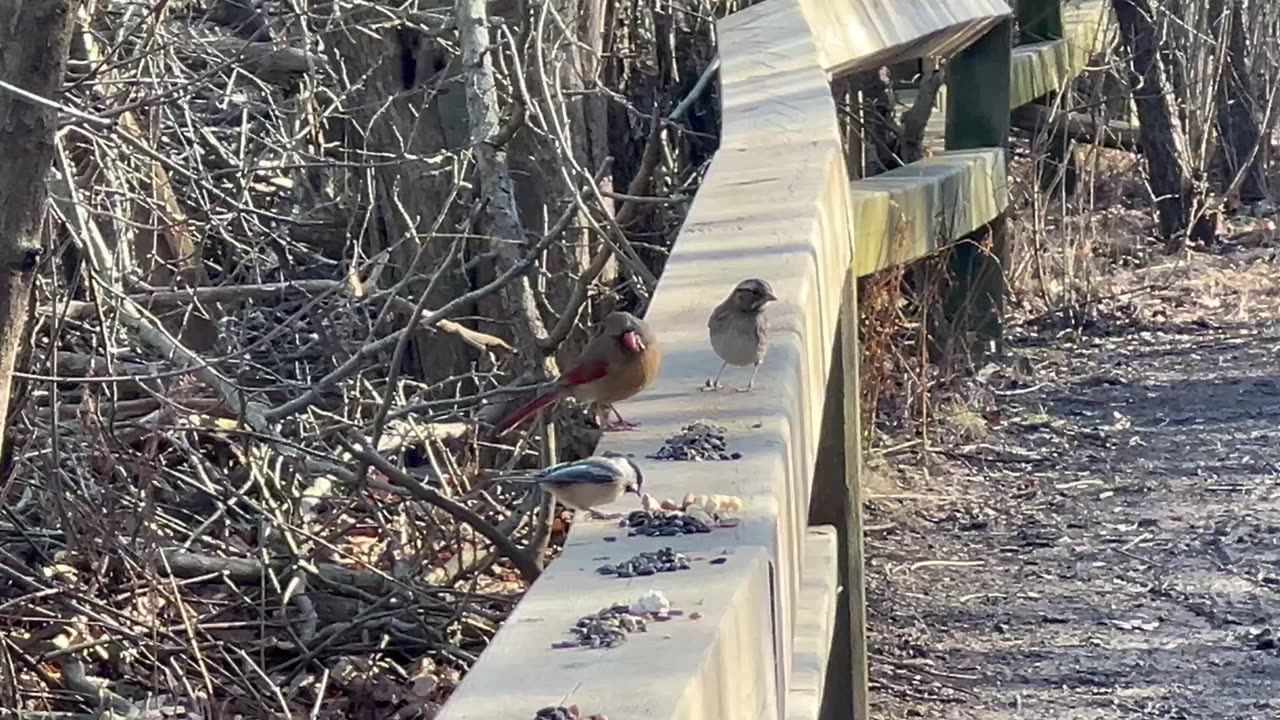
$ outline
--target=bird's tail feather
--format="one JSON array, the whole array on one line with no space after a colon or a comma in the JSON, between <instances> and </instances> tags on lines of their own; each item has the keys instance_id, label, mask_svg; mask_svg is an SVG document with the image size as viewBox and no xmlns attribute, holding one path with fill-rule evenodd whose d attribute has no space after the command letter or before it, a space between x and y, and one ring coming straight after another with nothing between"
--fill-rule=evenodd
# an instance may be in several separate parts
<instances>
[{"instance_id":1,"label":"bird's tail feather","mask_svg":"<svg viewBox=\"0 0 1280 720\"><path fill-rule=\"evenodd\" d=\"M559 401L561 397L558 389L539 396L502 420L495 427L496 436L502 436L519 425L542 409Z\"/></svg>"}]
</instances>

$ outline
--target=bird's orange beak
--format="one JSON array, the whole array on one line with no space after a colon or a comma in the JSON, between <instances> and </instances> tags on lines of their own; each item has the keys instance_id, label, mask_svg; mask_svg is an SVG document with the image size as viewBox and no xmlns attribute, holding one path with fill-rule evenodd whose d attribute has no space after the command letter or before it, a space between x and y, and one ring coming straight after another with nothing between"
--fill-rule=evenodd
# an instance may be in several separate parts
<instances>
[{"instance_id":1,"label":"bird's orange beak","mask_svg":"<svg viewBox=\"0 0 1280 720\"><path fill-rule=\"evenodd\" d=\"M621 336L621 340L624 347L632 353L641 353L645 348L644 342L636 332L632 331L628 331Z\"/></svg>"}]
</instances>

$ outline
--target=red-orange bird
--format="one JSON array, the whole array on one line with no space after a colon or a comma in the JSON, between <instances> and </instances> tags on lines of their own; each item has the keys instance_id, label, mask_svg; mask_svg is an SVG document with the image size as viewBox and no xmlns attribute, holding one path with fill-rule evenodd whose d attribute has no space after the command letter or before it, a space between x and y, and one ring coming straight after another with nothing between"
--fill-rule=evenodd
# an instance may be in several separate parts
<instances>
[{"instance_id":1,"label":"red-orange bird","mask_svg":"<svg viewBox=\"0 0 1280 720\"><path fill-rule=\"evenodd\" d=\"M596 418L602 430L628 429L636 426L622 418L613 404L634 396L650 384L658 374L662 358L661 349L652 331L644 321L627 312L618 311L609 314L601 324L601 331L588 343L572 367L559 378L555 388L539 396L498 423L495 428L497 435L503 435L543 409L571 396L579 402L595 406ZM620 423L606 425L609 407L617 417Z\"/></svg>"}]
</instances>

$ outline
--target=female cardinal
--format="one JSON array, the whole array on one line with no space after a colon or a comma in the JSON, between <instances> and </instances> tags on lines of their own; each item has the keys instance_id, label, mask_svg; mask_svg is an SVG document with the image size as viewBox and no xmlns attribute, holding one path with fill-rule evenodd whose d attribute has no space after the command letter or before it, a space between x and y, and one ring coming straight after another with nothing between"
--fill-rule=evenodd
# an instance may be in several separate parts
<instances>
[{"instance_id":1,"label":"female cardinal","mask_svg":"<svg viewBox=\"0 0 1280 720\"><path fill-rule=\"evenodd\" d=\"M649 385L657 375L663 357L658 342L646 323L628 312L612 312L603 320L601 332L587 344L574 365L559 378L554 389L539 396L497 424L495 431L500 437L542 409L570 396L581 402L596 406L597 419L602 429L634 428L613 408L620 425L606 425L608 413L605 407L633 396Z\"/></svg>"},{"instance_id":2,"label":"female cardinal","mask_svg":"<svg viewBox=\"0 0 1280 720\"><path fill-rule=\"evenodd\" d=\"M768 324L764 309L767 303L777 300L768 282L761 279L752 278L740 282L725 300L714 309L708 322L711 345L723 363L714 381L709 381L705 389L717 391L720 387L719 381L727 365L743 366L752 365L754 369L748 385L739 391L748 392L753 388L759 366L763 361L768 347Z\"/></svg>"}]
</instances>

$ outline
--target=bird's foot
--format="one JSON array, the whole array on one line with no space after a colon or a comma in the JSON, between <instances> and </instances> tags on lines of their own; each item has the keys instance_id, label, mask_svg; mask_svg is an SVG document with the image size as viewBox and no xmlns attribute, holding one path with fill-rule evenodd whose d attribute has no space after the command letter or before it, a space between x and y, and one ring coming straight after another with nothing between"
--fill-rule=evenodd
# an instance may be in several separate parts
<instances>
[{"instance_id":1,"label":"bird's foot","mask_svg":"<svg viewBox=\"0 0 1280 720\"><path fill-rule=\"evenodd\" d=\"M704 384L700 389L704 392L713 392L721 390L724 387L718 383L711 380L712 379L707 379Z\"/></svg>"},{"instance_id":2,"label":"bird's foot","mask_svg":"<svg viewBox=\"0 0 1280 720\"><path fill-rule=\"evenodd\" d=\"M734 391L740 393L747 393L753 391L753 386L749 385L744 387L738 388L734 388Z\"/></svg>"},{"instance_id":3,"label":"bird's foot","mask_svg":"<svg viewBox=\"0 0 1280 720\"><path fill-rule=\"evenodd\" d=\"M602 432L609 432L630 431L639 427L640 423L635 423L621 419L608 422L602 427Z\"/></svg>"},{"instance_id":4,"label":"bird's foot","mask_svg":"<svg viewBox=\"0 0 1280 720\"><path fill-rule=\"evenodd\" d=\"M611 521L620 519L623 517L623 513L606 513L593 509L587 511L588 516L593 519Z\"/></svg>"}]
</instances>

